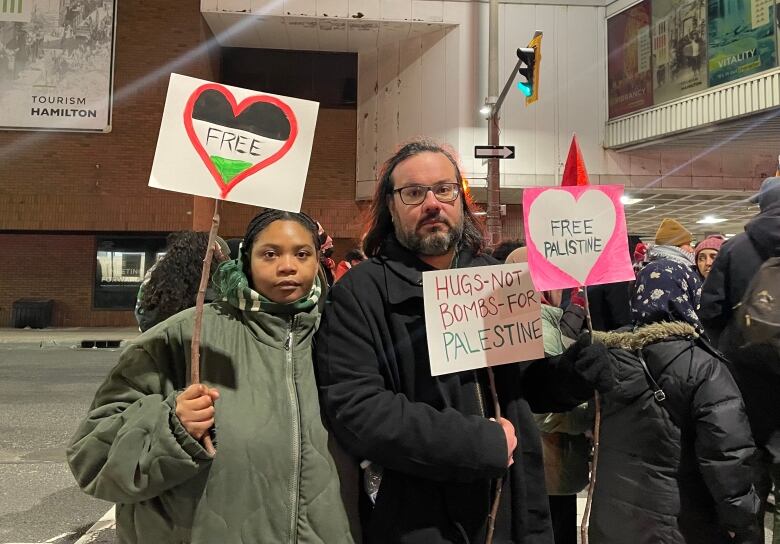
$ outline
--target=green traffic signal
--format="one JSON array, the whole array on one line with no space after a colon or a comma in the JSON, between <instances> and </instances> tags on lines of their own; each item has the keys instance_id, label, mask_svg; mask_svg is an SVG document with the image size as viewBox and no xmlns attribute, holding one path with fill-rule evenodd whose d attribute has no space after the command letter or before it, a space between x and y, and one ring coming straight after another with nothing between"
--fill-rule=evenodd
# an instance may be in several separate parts
<instances>
[{"instance_id":1,"label":"green traffic signal","mask_svg":"<svg viewBox=\"0 0 780 544\"><path fill-rule=\"evenodd\" d=\"M536 52L534 48L517 48L517 55L520 60L525 66L519 68L518 73L521 77L525 78L526 81L518 82L518 87L523 94L527 97L531 97L533 93L534 81L533 81L535 61L535 54Z\"/></svg>"},{"instance_id":2,"label":"green traffic signal","mask_svg":"<svg viewBox=\"0 0 780 544\"><path fill-rule=\"evenodd\" d=\"M518 82L517 86L520 90L526 97L530 97L531 96L533 92L532 85L527 82Z\"/></svg>"}]
</instances>

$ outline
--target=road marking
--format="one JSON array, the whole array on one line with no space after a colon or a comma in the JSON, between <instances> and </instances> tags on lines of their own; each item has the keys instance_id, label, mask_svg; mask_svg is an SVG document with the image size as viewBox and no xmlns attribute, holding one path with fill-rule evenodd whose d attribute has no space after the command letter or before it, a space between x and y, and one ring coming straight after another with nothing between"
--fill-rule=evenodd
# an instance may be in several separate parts
<instances>
[{"instance_id":1,"label":"road marking","mask_svg":"<svg viewBox=\"0 0 780 544\"><path fill-rule=\"evenodd\" d=\"M52 538L45 541L45 543L52 543L56 542L56 541L71 535L75 534L75 532L71 531L70 532L66 532Z\"/></svg>"},{"instance_id":2,"label":"road marking","mask_svg":"<svg viewBox=\"0 0 780 544\"><path fill-rule=\"evenodd\" d=\"M115 525L115 506L112 506L100 519L87 530L87 532L78 539L75 544L86 544L93 541L101 531L110 530L114 529Z\"/></svg>"}]
</instances>

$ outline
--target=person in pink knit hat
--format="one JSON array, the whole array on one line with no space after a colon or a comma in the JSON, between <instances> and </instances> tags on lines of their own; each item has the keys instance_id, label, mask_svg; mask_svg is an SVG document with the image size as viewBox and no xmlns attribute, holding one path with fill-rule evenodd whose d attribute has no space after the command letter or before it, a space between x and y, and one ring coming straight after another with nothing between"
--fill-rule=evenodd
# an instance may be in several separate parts
<instances>
[{"instance_id":1,"label":"person in pink knit hat","mask_svg":"<svg viewBox=\"0 0 780 544\"><path fill-rule=\"evenodd\" d=\"M703 280L707 278L720 249L724 241L724 237L720 235L711 235L706 238L697 244L695 248L695 260L697 269Z\"/></svg>"}]
</instances>

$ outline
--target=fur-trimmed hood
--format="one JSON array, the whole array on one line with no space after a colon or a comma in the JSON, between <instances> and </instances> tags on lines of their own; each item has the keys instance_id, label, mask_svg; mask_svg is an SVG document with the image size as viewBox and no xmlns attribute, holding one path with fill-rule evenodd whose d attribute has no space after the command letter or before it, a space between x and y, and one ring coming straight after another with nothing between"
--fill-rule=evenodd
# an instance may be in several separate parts
<instances>
[{"instance_id":1,"label":"fur-trimmed hood","mask_svg":"<svg viewBox=\"0 0 780 544\"><path fill-rule=\"evenodd\" d=\"M639 356L639 351L643 353L648 365L653 366L653 361L658 361L661 368L666 367L665 361L673 360L684 350L690 350L693 357L693 347L699 336L694 327L686 322L658 322L631 329L606 333L594 331L594 341L602 343L610 348L609 355L616 383L608 397L623 404L627 404L642 396L650 393L651 388Z\"/></svg>"},{"instance_id":2,"label":"fur-trimmed hood","mask_svg":"<svg viewBox=\"0 0 780 544\"><path fill-rule=\"evenodd\" d=\"M669 339L697 339L699 335L693 326L685 322L660 322L641 326L631 330L622 330L611 332L604 332L594 331L593 336L594 340L603 344L609 348L619 348L629 351L635 351L657 342Z\"/></svg>"}]
</instances>

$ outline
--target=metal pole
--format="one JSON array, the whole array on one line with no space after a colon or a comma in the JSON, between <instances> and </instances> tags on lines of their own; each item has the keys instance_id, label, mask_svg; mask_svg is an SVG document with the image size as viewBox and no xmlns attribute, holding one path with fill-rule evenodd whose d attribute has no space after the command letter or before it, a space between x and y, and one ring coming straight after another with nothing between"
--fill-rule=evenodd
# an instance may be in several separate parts
<instances>
[{"instance_id":1,"label":"metal pole","mask_svg":"<svg viewBox=\"0 0 780 544\"><path fill-rule=\"evenodd\" d=\"M488 187L487 226L491 244L498 243L502 237L502 232L500 212L500 184L499 157L488 159L487 183ZM490 0L489 15L489 44L488 97L498 97L498 0ZM498 108L493 107L489 119L488 145L499 145Z\"/></svg>"},{"instance_id":2,"label":"metal pole","mask_svg":"<svg viewBox=\"0 0 780 544\"><path fill-rule=\"evenodd\" d=\"M498 14L499 4L498 0L490 0L489 9L489 43L488 92L489 96L498 96Z\"/></svg>"}]
</instances>

